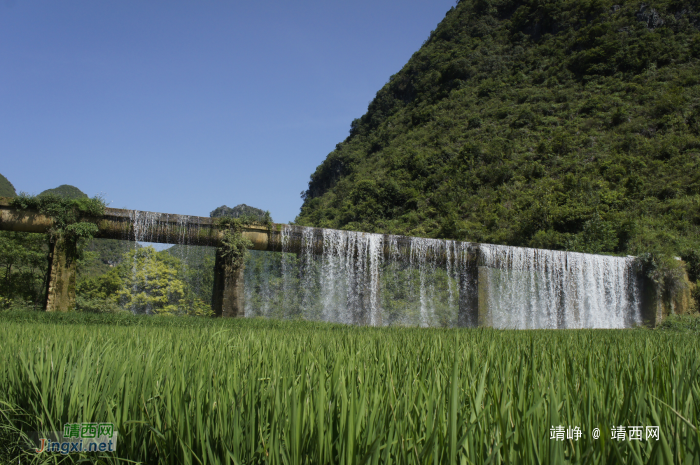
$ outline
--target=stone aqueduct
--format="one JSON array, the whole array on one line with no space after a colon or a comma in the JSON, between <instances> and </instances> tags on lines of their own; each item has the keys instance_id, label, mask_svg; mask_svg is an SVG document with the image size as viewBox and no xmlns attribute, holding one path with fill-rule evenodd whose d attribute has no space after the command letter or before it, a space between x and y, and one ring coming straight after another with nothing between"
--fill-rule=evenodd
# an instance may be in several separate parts
<instances>
[{"instance_id":1,"label":"stone aqueduct","mask_svg":"<svg viewBox=\"0 0 700 465\"><path fill-rule=\"evenodd\" d=\"M137 234L148 242L165 243L180 243L184 241L189 245L219 247L223 234L212 218L110 208L106 208L105 216L98 218L84 218L80 220L94 222L99 228L95 238L137 241ZM49 275L45 309L49 311L67 311L75 305L76 263L66 256L56 244L52 244L49 256ZM216 315L232 317L244 315L243 268L228 274L217 254L214 272L214 283L212 307ZM45 233L54 224L50 218L32 211L22 211L11 208L9 199L0 197L0 230L33 233ZM260 226L246 226L242 234L253 244L252 249L263 251L281 251L281 231L284 225L274 223L270 229ZM460 298L460 308L464 320L476 322L477 295L464 296ZM148 213L153 220L148 231L134 231L134 217ZM285 249L293 253L299 253L302 249L302 238L300 234L292 234ZM467 274L461 278L477 281L475 265L471 275ZM322 229L316 229L313 233L317 236L322 235ZM316 246L323 241L313 241Z\"/></svg>"},{"instance_id":2,"label":"stone aqueduct","mask_svg":"<svg viewBox=\"0 0 700 465\"><path fill-rule=\"evenodd\" d=\"M107 208L104 216L97 218L84 218L80 220L94 222L98 227L97 238L166 243L219 247L224 234L212 218ZM76 262L68 257L57 244L52 244L49 256L48 284L45 305L46 311L67 311L75 306ZM458 319L460 326L475 326L479 323L480 303L480 291L479 250L477 244L462 243L467 254L466 265L461 271L459 277L460 285ZM228 272L218 254L215 262L212 307L216 315L228 317L244 316L243 268ZM0 230L33 233L44 233L54 225L50 218L36 212L12 209L9 198L0 198ZM282 252L282 231L287 225L273 224L270 229L260 226L244 227L243 236L251 241L253 250ZM645 323L653 326L667 311L668 302L664 302L663 292L642 276L642 310ZM301 233L286 233L285 252L300 253L305 245ZM140 225L147 230L134 231L135 219L140 215L147 215L152 221ZM317 239L323 235L323 229L313 229L313 234ZM313 247L322 247L323 239L311 241ZM399 236L401 240L410 241L411 238ZM323 250L314 250L320 254ZM390 251L384 250L386 256ZM442 257L434 257L439 261Z\"/></svg>"}]
</instances>

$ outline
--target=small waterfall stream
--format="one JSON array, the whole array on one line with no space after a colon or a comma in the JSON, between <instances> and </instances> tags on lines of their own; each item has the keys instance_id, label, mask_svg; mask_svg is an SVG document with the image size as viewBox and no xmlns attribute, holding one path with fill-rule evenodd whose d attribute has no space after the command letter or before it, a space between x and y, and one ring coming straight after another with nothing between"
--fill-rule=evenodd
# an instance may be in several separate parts
<instances>
[{"instance_id":1,"label":"small waterfall stream","mask_svg":"<svg viewBox=\"0 0 700 465\"><path fill-rule=\"evenodd\" d=\"M133 227L134 240L137 244L140 242L150 242L158 229L158 215L152 212L143 212L134 210L132 213L131 220ZM134 252L132 266L132 295L137 296L140 290L146 290L149 288L148 283L148 272L139 273L139 266L147 268L153 265L147 259L144 264L139 265L138 254ZM152 314L154 310L147 305L143 309L138 307L135 303L136 299L132 299L130 307L131 312L135 314L140 313Z\"/></svg>"},{"instance_id":2,"label":"small waterfall stream","mask_svg":"<svg viewBox=\"0 0 700 465\"><path fill-rule=\"evenodd\" d=\"M152 212L144 212L135 210L130 212L130 219L132 238L128 232L124 239L128 240L132 239L136 243L146 243L161 242L163 237L168 237L170 242L173 246L168 253L177 258L182 268L178 274L178 278L187 282L189 294L184 296L188 306L196 305L199 310L209 305L211 298L211 286L203 285L201 281L201 274L189 273L190 265L201 266L203 256L210 255L213 264L214 248L191 245L192 237L196 237L202 226L199 222L199 218L185 215L168 215ZM149 305L140 305L133 303L139 300L138 294L143 293L147 295L158 293L171 294L170 281L167 289L154 288L148 281L148 277L154 273L152 269L150 273L147 268L156 266L147 254L139 258L139 253L134 253L131 272L132 292L134 298L129 308L134 313L154 314L155 310ZM145 269L139 271L139 266Z\"/></svg>"}]
</instances>

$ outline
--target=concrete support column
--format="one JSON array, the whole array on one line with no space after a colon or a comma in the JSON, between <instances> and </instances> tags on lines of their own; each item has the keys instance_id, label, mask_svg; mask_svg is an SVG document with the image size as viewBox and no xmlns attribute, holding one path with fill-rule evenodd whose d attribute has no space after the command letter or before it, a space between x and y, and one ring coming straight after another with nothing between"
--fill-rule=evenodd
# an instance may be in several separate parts
<instances>
[{"instance_id":1,"label":"concrete support column","mask_svg":"<svg viewBox=\"0 0 700 465\"><path fill-rule=\"evenodd\" d=\"M212 307L216 316L231 317L244 317L244 265L230 271L226 270L226 264L224 259L217 250L215 262L213 291L212 300Z\"/></svg>"},{"instance_id":2,"label":"concrete support column","mask_svg":"<svg viewBox=\"0 0 700 465\"><path fill-rule=\"evenodd\" d=\"M75 306L76 271L77 261L69 252L63 239L58 239L50 244L48 276L48 283L45 304L46 311L66 311L73 310Z\"/></svg>"},{"instance_id":3,"label":"concrete support column","mask_svg":"<svg viewBox=\"0 0 700 465\"><path fill-rule=\"evenodd\" d=\"M646 276L640 276L638 279L638 285L640 289L641 299L641 315L643 324L649 327L655 327L663 318L663 306L662 291L659 286Z\"/></svg>"},{"instance_id":4,"label":"concrete support column","mask_svg":"<svg viewBox=\"0 0 700 465\"><path fill-rule=\"evenodd\" d=\"M459 327L477 327L479 320L479 275L477 263L477 256L470 254L464 268L460 271L459 282L459 300L458 323Z\"/></svg>"}]
</instances>

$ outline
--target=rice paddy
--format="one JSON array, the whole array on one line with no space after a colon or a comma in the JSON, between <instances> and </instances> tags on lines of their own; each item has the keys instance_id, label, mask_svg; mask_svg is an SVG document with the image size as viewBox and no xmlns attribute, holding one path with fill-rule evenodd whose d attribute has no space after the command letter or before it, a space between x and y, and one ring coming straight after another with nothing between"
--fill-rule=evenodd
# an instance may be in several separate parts
<instances>
[{"instance_id":1,"label":"rice paddy","mask_svg":"<svg viewBox=\"0 0 700 465\"><path fill-rule=\"evenodd\" d=\"M0 312L0 457L11 463L79 463L214 464L311 464L662 463L673 464L700 463L700 353L696 334L651 330L595 330L521 331L482 329L377 328L255 319L215 320L190 318ZM111 422L119 432L116 453L34 453L21 447L32 431L63 431L64 423ZM647 427L658 427L658 438L647 438Z\"/></svg>"}]
</instances>

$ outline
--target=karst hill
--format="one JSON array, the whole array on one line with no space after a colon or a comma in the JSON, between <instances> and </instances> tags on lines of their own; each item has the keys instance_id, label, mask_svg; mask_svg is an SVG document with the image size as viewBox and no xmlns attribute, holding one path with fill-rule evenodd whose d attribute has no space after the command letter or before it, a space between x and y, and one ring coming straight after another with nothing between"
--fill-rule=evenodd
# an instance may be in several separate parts
<instances>
[{"instance_id":1,"label":"karst hill","mask_svg":"<svg viewBox=\"0 0 700 465\"><path fill-rule=\"evenodd\" d=\"M463 1L451 10L407 64L380 89L364 116L352 122L350 134L312 174L297 224L599 253L634 254L654 251L687 256L700 248L700 6L698 2L529 1Z\"/></svg>"}]
</instances>

